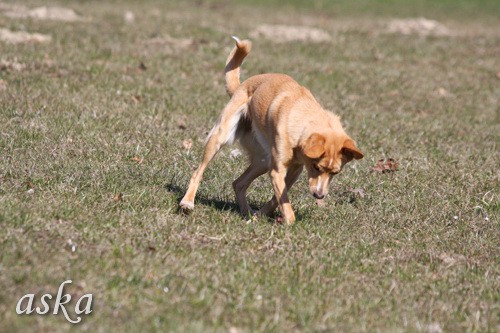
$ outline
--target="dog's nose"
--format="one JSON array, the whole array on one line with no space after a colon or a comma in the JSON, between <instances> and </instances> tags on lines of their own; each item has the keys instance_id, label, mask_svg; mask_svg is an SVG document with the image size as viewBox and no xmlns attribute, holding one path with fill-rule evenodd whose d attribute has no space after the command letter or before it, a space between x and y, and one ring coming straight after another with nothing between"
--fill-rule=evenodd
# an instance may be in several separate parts
<instances>
[{"instance_id":1,"label":"dog's nose","mask_svg":"<svg viewBox=\"0 0 500 333\"><path fill-rule=\"evenodd\" d=\"M315 193L314 191L313 196L318 199L322 199L326 196L324 194L320 194L316 192Z\"/></svg>"}]
</instances>

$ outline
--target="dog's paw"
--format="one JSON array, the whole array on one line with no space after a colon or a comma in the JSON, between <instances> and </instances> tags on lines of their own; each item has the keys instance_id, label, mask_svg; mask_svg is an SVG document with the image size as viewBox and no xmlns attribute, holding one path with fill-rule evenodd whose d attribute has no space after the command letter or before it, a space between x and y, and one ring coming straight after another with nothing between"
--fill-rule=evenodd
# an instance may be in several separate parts
<instances>
[{"instance_id":1,"label":"dog's paw","mask_svg":"<svg viewBox=\"0 0 500 333\"><path fill-rule=\"evenodd\" d=\"M180 211L183 213L187 213L191 212L194 208L194 202L190 201L181 201L179 205Z\"/></svg>"},{"instance_id":2,"label":"dog's paw","mask_svg":"<svg viewBox=\"0 0 500 333\"><path fill-rule=\"evenodd\" d=\"M295 216L292 216L289 218L288 219L280 215L278 215L275 219L275 221L277 224L289 226L293 225L295 222Z\"/></svg>"}]
</instances>

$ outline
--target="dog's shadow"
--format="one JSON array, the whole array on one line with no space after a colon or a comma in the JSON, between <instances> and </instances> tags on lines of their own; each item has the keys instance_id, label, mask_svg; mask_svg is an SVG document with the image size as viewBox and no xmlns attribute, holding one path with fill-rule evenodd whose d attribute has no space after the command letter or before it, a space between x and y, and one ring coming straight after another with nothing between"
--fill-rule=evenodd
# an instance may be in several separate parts
<instances>
[{"instance_id":1,"label":"dog's shadow","mask_svg":"<svg viewBox=\"0 0 500 333\"><path fill-rule=\"evenodd\" d=\"M239 207L236 203L224 201L219 199L207 198L202 194L198 194L196 197L197 204L198 203L205 206L212 207L220 211L226 211L234 213L241 217ZM180 203L182 196L185 190L178 185L171 182L165 185L165 188L170 192L176 196L177 203ZM272 217L264 216L261 218L271 223L275 223L275 218L281 215L276 209ZM258 211L264 204L259 205L258 203L249 202L250 206L254 211ZM304 217L304 214L300 211L295 212L297 218L300 219Z\"/></svg>"},{"instance_id":2,"label":"dog's shadow","mask_svg":"<svg viewBox=\"0 0 500 333\"><path fill-rule=\"evenodd\" d=\"M239 207L236 203L232 202L227 202L219 199L207 198L201 193L196 196L197 203L207 206L213 207L221 211L229 211L234 212L239 214ZM180 203L182 196L185 190L176 184L170 183L166 183L165 188L171 193L175 194L177 202Z\"/></svg>"}]
</instances>

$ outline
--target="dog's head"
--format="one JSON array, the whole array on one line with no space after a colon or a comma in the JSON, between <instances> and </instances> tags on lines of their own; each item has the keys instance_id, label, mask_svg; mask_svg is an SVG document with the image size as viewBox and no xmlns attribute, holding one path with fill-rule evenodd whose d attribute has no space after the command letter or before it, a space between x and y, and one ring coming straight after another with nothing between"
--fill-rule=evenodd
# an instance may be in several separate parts
<instances>
[{"instance_id":1,"label":"dog's head","mask_svg":"<svg viewBox=\"0 0 500 333\"><path fill-rule=\"evenodd\" d=\"M304 158L304 164L308 173L309 185L311 193L316 199L321 199L327 195L330 181L333 176L341 171L344 165L354 159L361 159L364 155L356 146L355 142L346 135L326 135L315 133L308 138L302 146L302 151Z\"/></svg>"}]
</instances>

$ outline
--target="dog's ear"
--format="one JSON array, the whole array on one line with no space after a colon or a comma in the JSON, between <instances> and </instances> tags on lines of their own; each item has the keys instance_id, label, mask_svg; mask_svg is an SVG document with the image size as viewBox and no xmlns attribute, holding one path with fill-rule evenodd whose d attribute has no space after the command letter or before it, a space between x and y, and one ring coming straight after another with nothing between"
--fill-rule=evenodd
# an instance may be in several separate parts
<instances>
[{"instance_id":1,"label":"dog's ear","mask_svg":"<svg viewBox=\"0 0 500 333\"><path fill-rule=\"evenodd\" d=\"M303 152L306 157L313 159L318 158L324 154L325 150L325 138L322 134L314 133L307 139L303 146Z\"/></svg>"},{"instance_id":2,"label":"dog's ear","mask_svg":"<svg viewBox=\"0 0 500 333\"><path fill-rule=\"evenodd\" d=\"M359 159L363 158L364 154L357 148L355 142L351 139L346 139L343 145L342 152L343 155L346 156L349 161L353 159Z\"/></svg>"}]
</instances>

